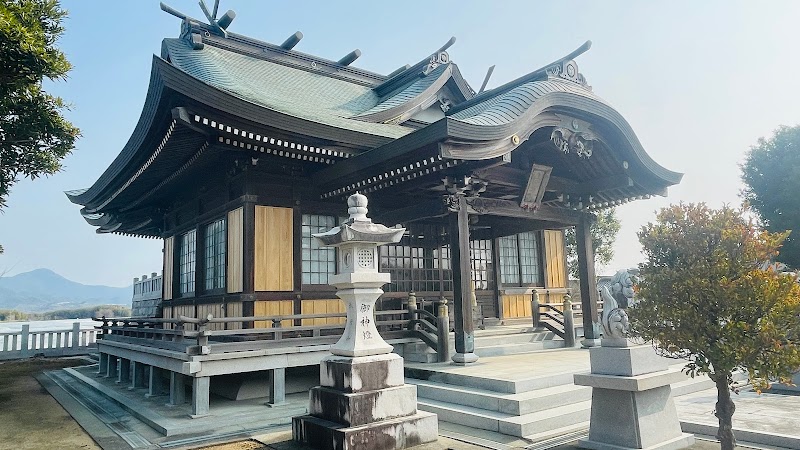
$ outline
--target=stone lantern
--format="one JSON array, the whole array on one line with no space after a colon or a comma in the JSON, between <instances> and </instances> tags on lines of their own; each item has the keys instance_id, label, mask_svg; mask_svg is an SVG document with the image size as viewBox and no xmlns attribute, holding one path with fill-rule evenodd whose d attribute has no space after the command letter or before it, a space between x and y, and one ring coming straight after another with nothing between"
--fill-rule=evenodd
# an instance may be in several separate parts
<instances>
[{"instance_id":1,"label":"stone lantern","mask_svg":"<svg viewBox=\"0 0 800 450\"><path fill-rule=\"evenodd\" d=\"M403 358L391 352L394 348L383 340L376 327L374 311L376 301L383 292L381 287L390 281L390 274L378 272L378 246L400 241L405 230L372 223L367 216L367 197L357 193L348 198L349 219L343 224L324 233L312 235L325 246L338 248L338 273L329 278L329 283L337 288L337 295L345 302L347 315L345 329L339 341L331 347L332 355L323 359L320 365L320 385L311 389L309 415L293 418L293 439L319 449L400 449L438 440L437 415L417 410L416 386L404 384Z\"/></svg>"}]
</instances>

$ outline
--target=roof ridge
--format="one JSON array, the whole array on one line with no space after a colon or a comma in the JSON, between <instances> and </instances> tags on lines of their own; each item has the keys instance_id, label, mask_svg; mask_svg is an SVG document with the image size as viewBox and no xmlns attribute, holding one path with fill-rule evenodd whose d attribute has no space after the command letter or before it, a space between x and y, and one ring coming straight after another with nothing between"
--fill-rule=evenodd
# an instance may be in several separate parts
<instances>
[{"instance_id":1,"label":"roof ridge","mask_svg":"<svg viewBox=\"0 0 800 450\"><path fill-rule=\"evenodd\" d=\"M579 73L577 65L573 59L589 50L592 44L590 40L587 41L571 53L527 74L506 83L498 87L479 93L472 98L451 108L447 114L448 116L509 91L521 85L531 81L539 81L543 76L548 77L550 76L562 78L580 84L587 85L584 77ZM567 71L574 70L574 74Z\"/></svg>"}]
</instances>

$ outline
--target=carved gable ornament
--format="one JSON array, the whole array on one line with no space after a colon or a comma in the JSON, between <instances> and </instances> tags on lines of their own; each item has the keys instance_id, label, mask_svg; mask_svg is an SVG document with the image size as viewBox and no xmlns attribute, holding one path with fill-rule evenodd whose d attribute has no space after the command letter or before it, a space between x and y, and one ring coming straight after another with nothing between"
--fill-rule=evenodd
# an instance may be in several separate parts
<instances>
[{"instance_id":1,"label":"carved gable ornament","mask_svg":"<svg viewBox=\"0 0 800 450\"><path fill-rule=\"evenodd\" d=\"M590 158L593 152L594 141L598 140L597 136L590 130L590 123L577 119L559 115L561 122L551 133L551 140L557 148L566 154L570 153L574 153L581 157Z\"/></svg>"},{"instance_id":2,"label":"carved gable ornament","mask_svg":"<svg viewBox=\"0 0 800 450\"><path fill-rule=\"evenodd\" d=\"M562 81L569 81L585 87L591 91L591 87L588 85L584 76L580 73L576 62L570 58L556 63L546 69L548 79L554 79Z\"/></svg>"}]
</instances>

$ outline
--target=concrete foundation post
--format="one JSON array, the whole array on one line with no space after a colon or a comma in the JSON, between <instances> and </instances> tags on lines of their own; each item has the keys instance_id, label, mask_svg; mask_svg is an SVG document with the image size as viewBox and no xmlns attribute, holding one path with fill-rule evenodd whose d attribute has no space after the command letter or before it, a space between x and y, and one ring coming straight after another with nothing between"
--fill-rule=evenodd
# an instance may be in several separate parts
<instances>
[{"instance_id":1,"label":"concrete foundation post","mask_svg":"<svg viewBox=\"0 0 800 450\"><path fill-rule=\"evenodd\" d=\"M268 406L278 406L285 403L286 386L285 385L285 368L278 368L270 370L269 393L269 399Z\"/></svg>"},{"instance_id":2,"label":"concrete foundation post","mask_svg":"<svg viewBox=\"0 0 800 450\"><path fill-rule=\"evenodd\" d=\"M112 355L108 355L108 359L107 368L105 376L108 378L116 377L117 372L118 358Z\"/></svg>"},{"instance_id":3,"label":"concrete foundation post","mask_svg":"<svg viewBox=\"0 0 800 450\"><path fill-rule=\"evenodd\" d=\"M145 366L143 363L132 361L131 363L133 367L132 372L131 388L133 389L142 388L146 386L145 377Z\"/></svg>"},{"instance_id":4,"label":"concrete foundation post","mask_svg":"<svg viewBox=\"0 0 800 450\"><path fill-rule=\"evenodd\" d=\"M145 397L153 397L162 395L163 389L163 380L161 374L161 369L154 366L150 366L149 373L149 381L148 392Z\"/></svg>"},{"instance_id":5,"label":"concrete foundation post","mask_svg":"<svg viewBox=\"0 0 800 450\"><path fill-rule=\"evenodd\" d=\"M195 377L193 380L192 403L192 417L201 417L209 414L209 399L210 377Z\"/></svg>"},{"instance_id":6,"label":"concrete foundation post","mask_svg":"<svg viewBox=\"0 0 800 450\"><path fill-rule=\"evenodd\" d=\"M123 358L119 358L119 364L117 378L117 384L126 384L130 381L130 377L131 361L128 359Z\"/></svg>"},{"instance_id":7,"label":"concrete foundation post","mask_svg":"<svg viewBox=\"0 0 800 450\"><path fill-rule=\"evenodd\" d=\"M185 385L184 376L179 373L170 371L169 402L169 406L177 406L185 403Z\"/></svg>"},{"instance_id":8,"label":"concrete foundation post","mask_svg":"<svg viewBox=\"0 0 800 450\"><path fill-rule=\"evenodd\" d=\"M109 355L101 352L99 355L98 373L97 371L97 376L105 376L107 371Z\"/></svg>"}]
</instances>

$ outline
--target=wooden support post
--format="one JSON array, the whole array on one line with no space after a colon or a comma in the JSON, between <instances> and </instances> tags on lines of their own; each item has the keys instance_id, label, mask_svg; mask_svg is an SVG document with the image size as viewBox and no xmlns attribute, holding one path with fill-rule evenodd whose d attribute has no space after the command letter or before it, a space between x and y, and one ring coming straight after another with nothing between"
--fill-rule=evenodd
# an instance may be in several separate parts
<instances>
[{"instance_id":1,"label":"wooden support post","mask_svg":"<svg viewBox=\"0 0 800 450\"><path fill-rule=\"evenodd\" d=\"M202 417L208 415L209 411L210 377L193 377L192 400L192 418Z\"/></svg>"},{"instance_id":2,"label":"wooden support post","mask_svg":"<svg viewBox=\"0 0 800 450\"><path fill-rule=\"evenodd\" d=\"M450 360L449 347L449 313L446 298L442 297L439 302L437 318L437 362L446 362Z\"/></svg>"},{"instance_id":3,"label":"wooden support post","mask_svg":"<svg viewBox=\"0 0 800 450\"><path fill-rule=\"evenodd\" d=\"M183 375L174 371L170 371L169 401L168 406L178 406L185 403L185 383Z\"/></svg>"},{"instance_id":4,"label":"wooden support post","mask_svg":"<svg viewBox=\"0 0 800 450\"><path fill-rule=\"evenodd\" d=\"M453 273L454 303L453 313L455 322L455 354L451 357L456 364L465 364L477 361L478 357L474 352L474 336L473 307L471 299L471 273L469 235L469 219L466 200L463 195L457 195L457 210L449 215L449 230L451 265Z\"/></svg>"},{"instance_id":5,"label":"wooden support post","mask_svg":"<svg viewBox=\"0 0 800 450\"><path fill-rule=\"evenodd\" d=\"M418 327L413 321L418 318L416 312L418 307L416 295L414 292L409 292L408 297L407 304L408 316L410 321L408 327L409 330L416 330Z\"/></svg>"},{"instance_id":6,"label":"wooden support post","mask_svg":"<svg viewBox=\"0 0 800 450\"><path fill-rule=\"evenodd\" d=\"M142 362L131 361L132 366L133 364L132 377L130 389L134 389L141 388L145 387L145 366Z\"/></svg>"},{"instance_id":7,"label":"wooden support post","mask_svg":"<svg viewBox=\"0 0 800 450\"><path fill-rule=\"evenodd\" d=\"M539 330L541 326L541 314L539 296L538 292L534 291L532 294L531 304L532 312L532 325L534 330Z\"/></svg>"},{"instance_id":8,"label":"wooden support post","mask_svg":"<svg viewBox=\"0 0 800 450\"><path fill-rule=\"evenodd\" d=\"M574 319L571 300L571 296L567 293L564 297L563 304L564 330L565 347L570 348L575 346L575 338Z\"/></svg>"},{"instance_id":9,"label":"wooden support post","mask_svg":"<svg viewBox=\"0 0 800 450\"><path fill-rule=\"evenodd\" d=\"M269 399L268 406L272 407L281 405L285 403L285 396L286 392L285 381L285 368L277 368L270 370L269 391Z\"/></svg>"},{"instance_id":10,"label":"wooden support post","mask_svg":"<svg viewBox=\"0 0 800 450\"><path fill-rule=\"evenodd\" d=\"M127 384L130 380L130 371L131 365L130 367L131 360L123 358L119 358L119 365L118 370L117 379L116 383L121 384Z\"/></svg>"},{"instance_id":11,"label":"wooden support post","mask_svg":"<svg viewBox=\"0 0 800 450\"><path fill-rule=\"evenodd\" d=\"M585 347L594 347L599 346L599 322L597 305L598 297L595 272L595 262L592 238L590 230L594 217L588 214L582 214L576 228L576 235L578 259L578 274L580 283L584 339L581 343Z\"/></svg>"}]
</instances>

